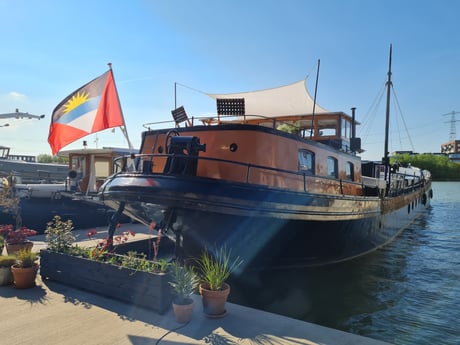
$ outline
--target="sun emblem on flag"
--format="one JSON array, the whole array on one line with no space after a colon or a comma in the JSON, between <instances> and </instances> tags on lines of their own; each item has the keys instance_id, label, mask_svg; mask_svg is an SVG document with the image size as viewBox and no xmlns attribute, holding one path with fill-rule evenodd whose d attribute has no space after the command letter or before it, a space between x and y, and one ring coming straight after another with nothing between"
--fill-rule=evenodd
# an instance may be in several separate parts
<instances>
[{"instance_id":1,"label":"sun emblem on flag","mask_svg":"<svg viewBox=\"0 0 460 345\"><path fill-rule=\"evenodd\" d=\"M75 94L68 100L64 106L64 113L67 113L71 111L87 101L89 97L88 93L84 91L80 92L80 91Z\"/></svg>"}]
</instances>

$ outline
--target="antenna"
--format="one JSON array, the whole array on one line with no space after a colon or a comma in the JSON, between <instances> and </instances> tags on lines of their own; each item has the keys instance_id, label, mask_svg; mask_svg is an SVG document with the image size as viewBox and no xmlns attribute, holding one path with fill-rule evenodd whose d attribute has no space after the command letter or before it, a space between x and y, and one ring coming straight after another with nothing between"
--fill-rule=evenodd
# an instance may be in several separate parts
<instances>
[{"instance_id":1,"label":"antenna","mask_svg":"<svg viewBox=\"0 0 460 345\"><path fill-rule=\"evenodd\" d=\"M456 139L456 122L460 121L458 120L456 120L456 114L459 114L460 112L452 111L452 112L444 114L441 114L444 116L449 115L451 116L451 120L450 121L446 121L446 123L450 122L450 126L449 141L455 141Z\"/></svg>"}]
</instances>

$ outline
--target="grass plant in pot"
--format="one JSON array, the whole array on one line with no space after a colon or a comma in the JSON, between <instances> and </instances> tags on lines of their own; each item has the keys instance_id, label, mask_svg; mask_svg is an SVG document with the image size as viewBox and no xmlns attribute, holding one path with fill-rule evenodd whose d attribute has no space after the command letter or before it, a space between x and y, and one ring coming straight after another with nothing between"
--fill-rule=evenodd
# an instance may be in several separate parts
<instances>
[{"instance_id":1,"label":"grass plant in pot","mask_svg":"<svg viewBox=\"0 0 460 345\"><path fill-rule=\"evenodd\" d=\"M231 251L225 247L217 248L212 254L208 250L204 250L201 256L197 261L200 272L201 282L199 286L199 291L202 297L203 309L206 316L210 318L217 318L224 317L227 313L225 308L226 302L230 293L230 285L225 282L229 276L239 268L244 261L239 257L232 258Z\"/></svg>"},{"instance_id":2,"label":"grass plant in pot","mask_svg":"<svg viewBox=\"0 0 460 345\"><path fill-rule=\"evenodd\" d=\"M35 281L37 273L39 266L37 262L38 258L38 253L33 252L30 250L25 248L20 250L16 253L17 262L11 266L12 275L13 273L14 284L16 288L21 289L30 288L35 286Z\"/></svg>"},{"instance_id":3,"label":"grass plant in pot","mask_svg":"<svg viewBox=\"0 0 460 345\"><path fill-rule=\"evenodd\" d=\"M192 297L196 290L200 281L199 277L195 272L193 267L182 265L177 261L176 261L169 265L171 280L169 283L173 289L174 297L172 303L176 321L179 323L186 323L190 321L192 317L194 305L194 301Z\"/></svg>"},{"instance_id":4,"label":"grass plant in pot","mask_svg":"<svg viewBox=\"0 0 460 345\"><path fill-rule=\"evenodd\" d=\"M11 270L11 266L16 263L16 257L12 255L1 255L0 258L0 286L2 286L9 285L13 283L13 278Z\"/></svg>"}]
</instances>

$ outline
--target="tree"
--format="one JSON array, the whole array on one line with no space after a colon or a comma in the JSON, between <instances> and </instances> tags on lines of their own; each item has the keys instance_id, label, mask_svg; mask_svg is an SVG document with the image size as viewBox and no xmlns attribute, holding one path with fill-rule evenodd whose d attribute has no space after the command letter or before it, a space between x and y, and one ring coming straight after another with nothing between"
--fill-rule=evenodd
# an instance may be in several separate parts
<instances>
[{"instance_id":1,"label":"tree","mask_svg":"<svg viewBox=\"0 0 460 345\"><path fill-rule=\"evenodd\" d=\"M422 154L414 155L406 154L391 156L391 164L398 162L404 165L410 164L417 167L421 169L430 171L434 180L460 180L460 164L452 162L449 159L446 155Z\"/></svg>"},{"instance_id":2,"label":"tree","mask_svg":"<svg viewBox=\"0 0 460 345\"><path fill-rule=\"evenodd\" d=\"M67 164L68 162L68 158L64 157L48 155L49 154L41 154L37 156L37 161L40 163L52 163Z\"/></svg>"},{"instance_id":3,"label":"tree","mask_svg":"<svg viewBox=\"0 0 460 345\"><path fill-rule=\"evenodd\" d=\"M8 212L14 217L15 221L15 228L17 229L21 228L22 224L22 219L20 209L20 197L17 195L15 185L14 176L10 176L2 178L2 185L0 191L0 206L3 212Z\"/></svg>"}]
</instances>

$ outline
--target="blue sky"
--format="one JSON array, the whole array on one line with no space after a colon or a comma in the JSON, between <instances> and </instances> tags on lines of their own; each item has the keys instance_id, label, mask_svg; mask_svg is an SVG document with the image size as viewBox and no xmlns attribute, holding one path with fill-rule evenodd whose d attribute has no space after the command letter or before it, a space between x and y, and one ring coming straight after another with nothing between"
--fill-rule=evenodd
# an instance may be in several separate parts
<instances>
[{"instance_id":1,"label":"blue sky","mask_svg":"<svg viewBox=\"0 0 460 345\"><path fill-rule=\"evenodd\" d=\"M441 144L449 140L450 116L444 114L460 110L460 2L455 0L428 1L424 0L304 0L222 1L214 0L52 1L0 0L0 31L2 35L0 61L0 114L12 112L16 109L33 114L45 114L44 120L0 120L0 125L9 123L9 127L0 128L0 145L10 146L15 154L51 154L47 139L51 113L56 105L72 92L107 70L107 63L111 61L130 139L135 147L139 147L144 123L171 120L170 112L174 107L174 82L181 84L177 88L177 105L184 105L190 117L212 114L216 109L213 101L200 92L225 93L264 89L292 83L308 76L307 86L313 95L317 61L321 61L317 98L318 103L326 109L351 113L350 108L357 107L357 118L362 124L356 131L366 152L361 156L365 159L380 159L383 154L385 99L381 100L379 108L373 106L383 90L387 76L389 45L393 44L393 83L397 100L392 108L390 150L414 150L418 152L439 152ZM115 146L120 147L128 145L120 132L108 130L85 138L90 147ZM64 148L81 148L83 139Z\"/></svg>"}]
</instances>

